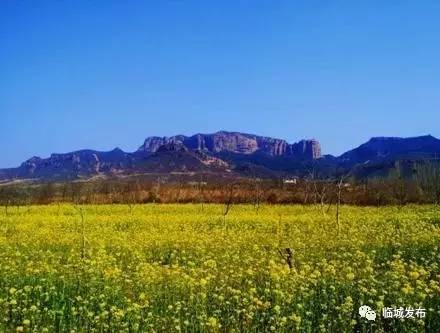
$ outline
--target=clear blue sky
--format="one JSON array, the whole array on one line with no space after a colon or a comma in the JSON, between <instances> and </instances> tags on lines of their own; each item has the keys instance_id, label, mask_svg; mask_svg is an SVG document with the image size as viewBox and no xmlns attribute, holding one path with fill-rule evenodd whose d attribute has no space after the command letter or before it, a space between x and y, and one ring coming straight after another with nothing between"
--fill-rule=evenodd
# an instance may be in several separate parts
<instances>
[{"instance_id":1,"label":"clear blue sky","mask_svg":"<svg viewBox=\"0 0 440 333\"><path fill-rule=\"evenodd\" d=\"M134 151L147 136L235 130L283 138L290 142L313 137L321 141L325 153L338 154L363 142L372 136L412 136L424 134L440 135L440 1L237 1L191 1L187 0L135 1L63 1L1 0L0 5L0 167L16 166L33 155L46 157L53 152L65 152L85 148L108 150L118 146L127 151Z\"/></svg>"}]
</instances>

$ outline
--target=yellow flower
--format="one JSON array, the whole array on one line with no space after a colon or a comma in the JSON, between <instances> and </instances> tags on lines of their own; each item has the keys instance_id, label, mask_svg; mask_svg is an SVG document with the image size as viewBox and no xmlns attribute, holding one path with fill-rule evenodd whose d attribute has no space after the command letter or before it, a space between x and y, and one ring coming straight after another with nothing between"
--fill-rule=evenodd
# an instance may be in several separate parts
<instances>
[{"instance_id":1,"label":"yellow flower","mask_svg":"<svg viewBox=\"0 0 440 333\"><path fill-rule=\"evenodd\" d=\"M219 327L219 324L217 318L213 317L209 317L207 323L208 326L213 327Z\"/></svg>"},{"instance_id":2,"label":"yellow flower","mask_svg":"<svg viewBox=\"0 0 440 333\"><path fill-rule=\"evenodd\" d=\"M412 294L413 290L413 288L409 285L407 284L401 289L404 294L406 295L408 294Z\"/></svg>"}]
</instances>

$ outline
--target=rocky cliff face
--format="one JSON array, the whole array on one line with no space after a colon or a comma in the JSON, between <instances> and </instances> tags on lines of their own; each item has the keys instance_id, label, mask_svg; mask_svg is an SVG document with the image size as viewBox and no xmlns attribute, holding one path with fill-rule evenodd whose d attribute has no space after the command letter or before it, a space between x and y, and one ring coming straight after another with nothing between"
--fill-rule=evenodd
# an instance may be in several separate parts
<instances>
[{"instance_id":1,"label":"rocky cliff face","mask_svg":"<svg viewBox=\"0 0 440 333\"><path fill-rule=\"evenodd\" d=\"M261 151L269 155L274 156L280 156L285 155L289 153L290 145L284 140L271 138L269 137L259 137L257 136L256 138L259 149Z\"/></svg>"},{"instance_id":2,"label":"rocky cliff face","mask_svg":"<svg viewBox=\"0 0 440 333\"><path fill-rule=\"evenodd\" d=\"M320 143L317 140L314 139L310 140L303 140L290 146L290 150L292 155L297 156L305 156L306 158L313 159L317 159L321 157L322 155Z\"/></svg>"},{"instance_id":3,"label":"rocky cliff face","mask_svg":"<svg viewBox=\"0 0 440 333\"><path fill-rule=\"evenodd\" d=\"M299 158L312 159L316 159L321 157L321 150L319 142L315 140L304 140L293 144L289 144L284 140L242 133L221 131L213 134L198 134L189 137L180 135L171 137L148 137L138 150L150 153L156 152L160 146L164 145L170 142L180 142L186 147L191 150L201 150L213 153L218 153L227 152L247 155L259 152L272 156L291 156Z\"/></svg>"}]
</instances>

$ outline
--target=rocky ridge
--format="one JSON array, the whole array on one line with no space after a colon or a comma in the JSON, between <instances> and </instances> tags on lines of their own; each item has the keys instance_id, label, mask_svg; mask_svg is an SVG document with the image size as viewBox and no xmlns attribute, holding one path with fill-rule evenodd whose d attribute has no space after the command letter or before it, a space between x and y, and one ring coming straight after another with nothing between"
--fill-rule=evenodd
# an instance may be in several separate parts
<instances>
[{"instance_id":1,"label":"rocky ridge","mask_svg":"<svg viewBox=\"0 0 440 333\"><path fill-rule=\"evenodd\" d=\"M168 137L148 137L138 151L150 153L156 152L160 147L171 142L179 142L191 150L200 150L216 154L217 153L226 152L249 155L258 152L266 154L270 156L291 156L299 158L312 159L317 159L321 157L321 148L318 140L303 140L297 143L290 144L285 140L248 134L244 133L220 131L212 134L196 134L192 136L188 136L180 135Z\"/></svg>"},{"instance_id":2,"label":"rocky ridge","mask_svg":"<svg viewBox=\"0 0 440 333\"><path fill-rule=\"evenodd\" d=\"M128 153L117 148L108 152L102 152L91 150L82 150L64 154L53 154L48 158L32 157L16 168L0 169L0 182L28 179L35 180L65 180L86 179L98 176L108 176L191 172L189 173L206 172L217 174L227 173L242 176L281 177L285 175L307 176L312 168L323 177L338 177L342 174L360 175L359 177L372 177L385 174L394 167L396 161L404 161L410 168L414 161L438 159L440 155L440 140L430 135L410 138L380 137L373 138L360 146L337 157L329 155L322 155L320 143L316 140L304 140L290 144L285 140L244 133L220 131L212 134L196 134L191 136L179 135L168 137L149 136L137 151Z\"/></svg>"}]
</instances>

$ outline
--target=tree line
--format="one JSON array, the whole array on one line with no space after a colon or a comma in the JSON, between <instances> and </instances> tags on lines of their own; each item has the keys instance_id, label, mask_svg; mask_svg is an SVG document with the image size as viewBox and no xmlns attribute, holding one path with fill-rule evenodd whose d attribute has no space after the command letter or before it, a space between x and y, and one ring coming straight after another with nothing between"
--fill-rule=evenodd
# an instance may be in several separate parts
<instances>
[{"instance_id":1,"label":"tree line","mask_svg":"<svg viewBox=\"0 0 440 333\"><path fill-rule=\"evenodd\" d=\"M360 205L402 205L411 203L426 204L440 204L440 162L434 162L415 164L409 175L400 168L398 163L393 171L385 177L368 178L361 180L355 180L348 175L332 178L319 178L312 172L306 177L299 179L293 183L288 183L283 179L260 179L256 177L244 179L230 179L226 181L212 181L207 182L202 179L196 181L176 180L169 181L159 177L154 179L148 178L100 180L67 182L27 183L8 184L0 185L0 205L5 207L66 202L77 204L120 204L163 203L250 203L257 206L261 203L282 204L311 204L320 205L324 210L326 206L338 203Z\"/></svg>"}]
</instances>

